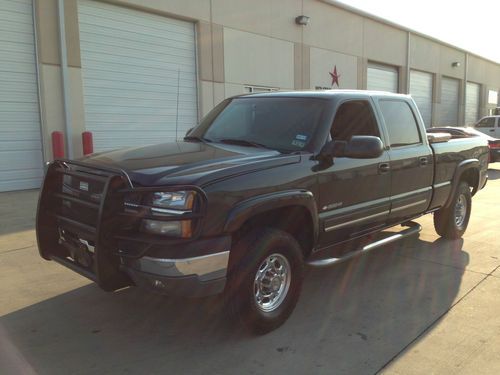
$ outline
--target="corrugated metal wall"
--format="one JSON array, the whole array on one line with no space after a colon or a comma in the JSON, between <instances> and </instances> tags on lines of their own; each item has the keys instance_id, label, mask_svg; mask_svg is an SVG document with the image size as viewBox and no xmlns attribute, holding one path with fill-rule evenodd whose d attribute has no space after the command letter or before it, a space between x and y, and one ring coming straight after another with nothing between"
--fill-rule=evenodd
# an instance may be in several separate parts
<instances>
[{"instance_id":1,"label":"corrugated metal wall","mask_svg":"<svg viewBox=\"0 0 500 375\"><path fill-rule=\"evenodd\" d=\"M426 127L432 127L432 104L433 82L433 74L417 71L412 70L410 73L410 93L417 105L421 114Z\"/></svg>"},{"instance_id":2,"label":"corrugated metal wall","mask_svg":"<svg viewBox=\"0 0 500 375\"><path fill-rule=\"evenodd\" d=\"M438 126L458 126L459 87L460 87L459 80L451 78L443 77L441 81L441 101L439 113L439 119Z\"/></svg>"},{"instance_id":3,"label":"corrugated metal wall","mask_svg":"<svg viewBox=\"0 0 500 375\"><path fill-rule=\"evenodd\" d=\"M398 92L398 81L399 83L398 74L398 70L394 67L378 65L374 64L369 64L367 71L367 89L369 90L384 91L396 93Z\"/></svg>"},{"instance_id":4,"label":"corrugated metal wall","mask_svg":"<svg viewBox=\"0 0 500 375\"><path fill-rule=\"evenodd\" d=\"M38 95L32 7L32 0L0 0L0 191L36 188L40 186L43 173L39 107L38 102Z\"/></svg>"},{"instance_id":5,"label":"corrugated metal wall","mask_svg":"<svg viewBox=\"0 0 500 375\"><path fill-rule=\"evenodd\" d=\"M183 136L188 129L196 125L198 117L197 104L197 85L194 23L182 21L98 2L80 0L78 4L86 128L94 133L94 149L98 151L123 147L171 141Z\"/></svg>"},{"instance_id":6,"label":"corrugated metal wall","mask_svg":"<svg viewBox=\"0 0 500 375\"><path fill-rule=\"evenodd\" d=\"M478 120L479 114L480 92L480 85L472 82L467 82L466 91L466 95L465 118L465 124L470 125L474 124Z\"/></svg>"}]
</instances>

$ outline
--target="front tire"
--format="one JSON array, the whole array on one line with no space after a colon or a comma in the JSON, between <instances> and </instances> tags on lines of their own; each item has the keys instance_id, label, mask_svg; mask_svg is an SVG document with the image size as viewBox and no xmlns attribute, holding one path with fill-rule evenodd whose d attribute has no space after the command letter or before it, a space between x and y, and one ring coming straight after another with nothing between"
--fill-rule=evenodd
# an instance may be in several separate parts
<instances>
[{"instance_id":1,"label":"front tire","mask_svg":"<svg viewBox=\"0 0 500 375\"><path fill-rule=\"evenodd\" d=\"M449 239L457 239L462 237L468 225L471 212L471 194L469 186L467 183L462 181L454 195L453 200L449 207L441 209L434 213L434 224L436 232L442 237Z\"/></svg>"},{"instance_id":2,"label":"front tire","mask_svg":"<svg viewBox=\"0 0 500 375\"><path fill-rule=\"evenodd\" d=\"M298 300L304 276L304 266L302 249L294 237L286 232L271 228L260 228L250 232L237 243L234 250L236 255L232 257L226 292L226 300L231 313L237 316L242 323L255 333L264 334L277 328L285 322L291 314Z\"/></svg>"}]
</instances>

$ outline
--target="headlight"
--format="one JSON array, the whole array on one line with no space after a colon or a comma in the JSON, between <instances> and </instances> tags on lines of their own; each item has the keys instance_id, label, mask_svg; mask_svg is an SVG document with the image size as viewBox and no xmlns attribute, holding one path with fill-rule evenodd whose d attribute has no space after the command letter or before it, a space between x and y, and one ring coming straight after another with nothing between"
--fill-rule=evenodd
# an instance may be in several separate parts
<instances>
[{"instance_id":1,"label":"headlight","mask_svg":"<svg viewBox=\"0 0 500 375\"><path fill-rule=\"evenodd\" d=\"M187 238L191 237L192 233L192 228L190 220L177 221L164 221L158 220L144 219L142 222L142 229L149 233L168 236L177 237Z\"/></svg>"},{"instance_id":2,"label":"headlight","mask_svg":"<svg viewBox=\"0 0 500 375\"><path fill-rule=\"evenodd\" d=\"M196 196L196 192L187 190L186 191L162 192L154 192L147 195L143 201L142 207L147 209L149 214L158 217L158 220L152 219L143 219L141 225L141 231L149 233L173 237L188 238L192 236L193 226L192 220L182 220L181 215L188 215L193 209ZM179 216L179 220L162 220L162 216L170 218ZM131 206L130 202L126 202L126 206Z\"/></svg>"},{"instance_id":3,"label":"headlight","mask_svg":"<svg viewBox=\"0 0 500 375\"><path fill-rule=\"evenodd\" d=\"M195 196L195 192L191 191L178 191L176 192L155 192L151 194L148 204L150 204L153 206L162 208L182 210L191 210L193 206Z\"/></svg>"}]
</instances>

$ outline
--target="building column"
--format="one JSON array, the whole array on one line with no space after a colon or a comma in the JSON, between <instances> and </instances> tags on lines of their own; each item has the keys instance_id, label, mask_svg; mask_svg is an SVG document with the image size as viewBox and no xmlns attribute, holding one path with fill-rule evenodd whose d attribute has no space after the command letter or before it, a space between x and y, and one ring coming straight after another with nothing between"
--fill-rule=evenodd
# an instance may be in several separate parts
<instances>
[{"instance_id":1,"label":"building column","mask_svg":"<svg viewBox=\"0 0 500 375\"><path fill-rule=\"evenodd\" d=\"M37 39L37 61L39 69L42 140L44 144L44 161L53 160L51 138L51 132L56 131L66 132L64 98L60 52L60 41L58 14L58 0L37 0L34 2L35 8L35 16ZM73 157L78 157L82 155L81 133L85 130L83 93L78 23L77 0L64 0L64 19L68 74L68 91L69 107L71 108L72 140Z\"/></svg>"}]
</instances>

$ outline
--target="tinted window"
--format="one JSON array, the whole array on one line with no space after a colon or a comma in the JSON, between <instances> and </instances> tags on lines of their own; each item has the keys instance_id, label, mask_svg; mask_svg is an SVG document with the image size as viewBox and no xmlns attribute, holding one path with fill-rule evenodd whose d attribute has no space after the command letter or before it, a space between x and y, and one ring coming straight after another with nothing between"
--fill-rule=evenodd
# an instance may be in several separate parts
<instances>
[{"instance_id":1,"label":"tinted window","mask_svg":"<svg viewBox=\"0 0 500 375\"><path fill-rule=\"evenodd\" d=\"M494 127L495 125L495 118L491 117L487 118L485 118L479 121L479 123L475 126L481 128L485 128Z\"/></svg>"},{"instance_id":2,"label":"tinted window","mask_svg":"<svg viewBox=\"0 0 500 375\"><path fill-rule=\"evenodd\" d=\"M203 120L199 127L191 135L201 135L209 141L227 143L241 141L246 141L260 144L270 148L285 152L303 150L312 138L319 122L327 102L322 100L310 98L298 98L268 97L264 98L242 97L225 102L223 106L219 106Z\"/></svg>"},{"instance_id":3,"label":"tinted window","mask_svg":"<svg viewBox=\"0 0 500 375\"><path fill-rule=\"evenodd\" d=\"M348 141L354 135L359 135L380 136L376 120L375 119L369 103L365 101L350 101L342 104L337 110L331 131L331 139Z\"/></svg>"},{"instance_id":4,"label":"tinted window","mask_svg":"<svg viewBox=\"0 0 500 375\"><path fill-rule=\"evenodd\" d=\"M410 107L405 101L397 101L383 100L379 103L389 135L390 142L392 147L402 146L421 143L421 140L417 123Z\"/></svg>"}]
</instances>

